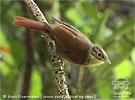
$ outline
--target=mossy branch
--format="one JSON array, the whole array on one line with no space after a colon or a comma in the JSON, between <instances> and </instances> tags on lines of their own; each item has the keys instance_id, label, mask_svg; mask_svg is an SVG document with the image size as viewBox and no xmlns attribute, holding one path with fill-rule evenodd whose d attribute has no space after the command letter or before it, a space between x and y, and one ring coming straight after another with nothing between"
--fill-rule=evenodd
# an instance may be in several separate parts
<instances>
[{"instance_id":1,"label":"mossy branch","mask_svg":"<svg viewBox=\"0 0 135 100\"><path fill-rule=\"evenodd\" d=\"M49 45L52 47L51 50L51 58L53 66L52 67L55 74L57 85L59 93L59 95L60 95L62 99L67 100L71 100L69 95L68 90L66 79L64 74L65 74L63 69L64 63L60 58L58 54L56 52L56 48L55 41L53 40L48 36L46 36L48 35L44 33L44 37L48 44ZM36 3L32 0L24 0L31 9L33 13L33 15L39 20L37 21L48 23L46 19L41 11L38 7Z\"/></svg>"}]
</instances>

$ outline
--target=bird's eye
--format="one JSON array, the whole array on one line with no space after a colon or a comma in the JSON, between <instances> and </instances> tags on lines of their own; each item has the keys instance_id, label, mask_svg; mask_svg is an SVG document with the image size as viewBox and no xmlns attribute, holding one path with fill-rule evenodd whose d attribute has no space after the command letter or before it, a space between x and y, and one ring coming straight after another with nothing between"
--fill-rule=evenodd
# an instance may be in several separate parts
<instances>
[{"instance_id":1,"label":"bird's eye","mask_svg":"<svg viewBox=\"0 0 135 100\"><path fill-rule=\"evenodd\" d=\"M102 54L101 53L97 53L99 54L97 55L101 57Z\"/></svg>"}]
</instances>

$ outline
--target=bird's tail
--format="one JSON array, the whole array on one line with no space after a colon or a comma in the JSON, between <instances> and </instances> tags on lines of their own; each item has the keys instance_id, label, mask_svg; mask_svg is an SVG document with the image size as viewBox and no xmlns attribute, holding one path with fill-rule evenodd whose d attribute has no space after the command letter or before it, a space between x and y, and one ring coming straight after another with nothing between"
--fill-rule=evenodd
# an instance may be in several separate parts
<instances>
[{"instance_id":1,"label":"bird's tail","mask_svg":"<svg viewBox=\"0 0 135 100\"><path fill-rule=\"evenodd\" d=\"M47 29L44 23L39 22L28 18L17 16L13 17L15 18L14 22L12 23L18 26L22 26L27 28L31 28L32 29L41 31L46 32L47 30Z\"/></svg>"}]
</instances>

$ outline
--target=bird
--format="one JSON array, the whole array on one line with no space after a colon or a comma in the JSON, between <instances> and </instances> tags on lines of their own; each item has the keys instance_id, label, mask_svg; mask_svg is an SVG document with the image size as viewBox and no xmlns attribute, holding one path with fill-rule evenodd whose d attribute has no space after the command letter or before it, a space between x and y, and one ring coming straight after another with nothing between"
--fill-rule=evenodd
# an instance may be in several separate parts
<instances>
[{"instance_id":1,"label":"bird","mask_svg":"<svg viewBox=\"0 0 135 100\"><path fill-rule=\"evenodd\" d=\"M44 32L49 35L50 38L55 41L56 45L56 49L58 54L70 62L77 65L82 66L97 66L102 64L105 63L111 64L106 53L102 47L98 45L93 43L82 33L74 27L72 25L68 24L65 22L59 20L54 17L51 18L57 23L53 24L45 23L36 21L28 18L17 16L15 16L14 19L15 19L13 23L14 24L18 26L20 26L33 29L36 30Z\"/></svg>"}]
</instances>

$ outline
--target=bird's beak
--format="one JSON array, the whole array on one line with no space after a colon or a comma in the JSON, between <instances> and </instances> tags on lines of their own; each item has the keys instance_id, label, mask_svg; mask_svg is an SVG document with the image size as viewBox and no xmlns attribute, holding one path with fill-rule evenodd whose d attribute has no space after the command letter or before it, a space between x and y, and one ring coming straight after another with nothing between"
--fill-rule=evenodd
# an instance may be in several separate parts
<instances>
[{"instance_id":1,"label":"bird's beak","mask_svg":"<svg viewBox=\"0 0 135 100\"><path fill-rule=\"evenodd\" d=\"M106 63L111 64L111 63L108 59L107 57L104 61Z\"/></svg>"}]
</instances>

